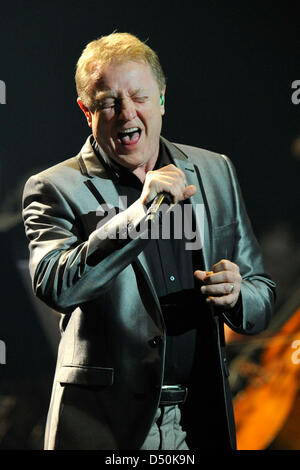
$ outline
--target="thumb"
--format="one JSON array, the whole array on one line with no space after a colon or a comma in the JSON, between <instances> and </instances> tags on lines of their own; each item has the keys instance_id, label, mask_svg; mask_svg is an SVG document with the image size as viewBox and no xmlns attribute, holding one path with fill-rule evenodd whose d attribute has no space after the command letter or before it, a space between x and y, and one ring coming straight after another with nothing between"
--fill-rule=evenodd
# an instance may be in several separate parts
<instances>
[{"instance_id":1,"label":"thumb","mask_svg":"<svg viewBox=\"0 0 300 470\"><path fill-rule=\"evenodd\" d=\"M200 270L196 270L194 273L195 278L196 278L201 281L205 281L204 280L207 275L207 272L205 271Z\"/></svg>"},{"instance_id":2,"label":"thumb","mask_svg":"<svg viewBox=\"0 0 300 470\"><path fill-rule=\"evenodd\" d=\"M205 281L206 278L212 274L213 274L213 271L208 271L196 270L194 273L195 278L196 278L201 281Z\"/></svg>"},{"instance_id":3,"label":"thumb","mask_svg":"<svg viewBox=\"0 0 300 470\"><path fill-rule=\"evenodd\" d=\"M186 187L183 194L184 195L184 199L187 199L192 196L197 192L197 190L196 186L192 185L190 185Z\"/></svg>"}]
</instances>

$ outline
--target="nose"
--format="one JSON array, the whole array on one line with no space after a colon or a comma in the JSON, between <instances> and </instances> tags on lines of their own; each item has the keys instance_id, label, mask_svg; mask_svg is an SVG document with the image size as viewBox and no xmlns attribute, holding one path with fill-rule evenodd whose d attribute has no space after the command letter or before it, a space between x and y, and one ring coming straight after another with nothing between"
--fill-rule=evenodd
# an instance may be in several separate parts
<instances>
[{"instance_id":1,"label":"nose","mask_svg":"<svg viewBox=\"0 0 300 470\"><path fill-rule=\"evenodd\" d=\"M130 98L123 98L120 104L119 118L125 121L129 121L135 118L136 116L136 110L135 106L133 102Z\"/></svg>"}]
</instances>

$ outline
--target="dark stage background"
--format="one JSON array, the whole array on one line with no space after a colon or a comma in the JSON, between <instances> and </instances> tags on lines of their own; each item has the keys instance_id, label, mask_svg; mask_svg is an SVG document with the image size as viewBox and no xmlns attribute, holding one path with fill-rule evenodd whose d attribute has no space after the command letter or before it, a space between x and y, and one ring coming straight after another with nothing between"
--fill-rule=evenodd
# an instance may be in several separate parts
<instances>
[{"instance_id":1,"label":"dark stage background","mask_svg":"<svg viewBox=\"0 0 300 470\"><path fill-rule=\"evenodd\" d=\"M87 42L114 30L133 32L157 51L168 79L163 134L169 140L205 148L229 155L236 166L251 220L263 249L267 269L278 284L278 299L276 315L282 315L287 301L293 296L298 304L297 289L299 285L299 205L300 125L299 119L300 95L292 100L292 82L300 80L299 59L299 8L288 2L228 2L214 1L192 2L156 2L36 1L14 1L0 4L0 78L6 85L6 104L0 105L0 216L1 270L0 339L6 347L0 370L0 449L41 449L57 344L56 324L57 316L32 298L27 269L27 247L21 217L21 198L24 182L30 175L78 152L90 131L76 103L76 94L73 76L77 59ZM285 443L267 444L279 448L296 448L289 438Z\"/></svg>"}]
</instances>

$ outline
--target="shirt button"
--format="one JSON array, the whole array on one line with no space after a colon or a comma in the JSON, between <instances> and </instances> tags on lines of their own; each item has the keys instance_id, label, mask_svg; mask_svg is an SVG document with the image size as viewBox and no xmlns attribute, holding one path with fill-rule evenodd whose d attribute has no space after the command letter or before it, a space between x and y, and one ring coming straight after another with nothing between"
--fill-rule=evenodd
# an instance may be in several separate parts
<instances>
[{"instance_id":1,"label":"shirt button","mask_svg":"<svg viewBox=\"0 0 300 470\"><path fill-rule=\"evenodd\" d=\"M173 281L171 282L175 281L175 277L174 276L170 276L170 281Z\"/></svg>"}]
</instances>

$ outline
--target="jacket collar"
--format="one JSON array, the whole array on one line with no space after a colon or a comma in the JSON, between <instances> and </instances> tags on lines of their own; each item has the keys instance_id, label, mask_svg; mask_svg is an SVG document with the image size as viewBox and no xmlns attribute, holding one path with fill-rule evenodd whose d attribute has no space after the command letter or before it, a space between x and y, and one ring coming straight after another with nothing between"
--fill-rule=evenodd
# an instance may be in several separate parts
<instances>
[{"instance_id":1,"label":"jacket collar","mask_svg":"<svg viewBox=\"0 0 300 470\"><path fill-rule=\"evenodd\" d=\"M83 174L92 178L95 176L103 178L108 178L108 170L96 155L92 145L93 137L91 134L87 139L81 150L80 154L78 156L79 160L79 164L81 171Z\"/></svg>"}]
</instances>

